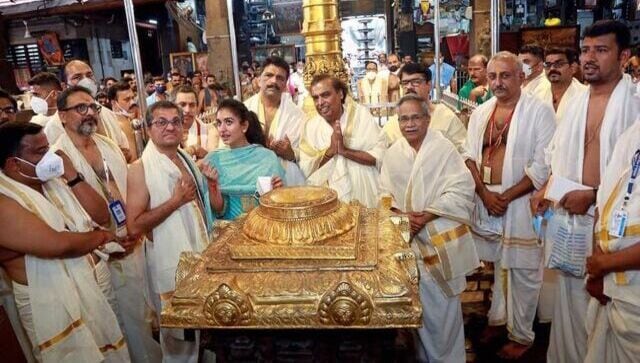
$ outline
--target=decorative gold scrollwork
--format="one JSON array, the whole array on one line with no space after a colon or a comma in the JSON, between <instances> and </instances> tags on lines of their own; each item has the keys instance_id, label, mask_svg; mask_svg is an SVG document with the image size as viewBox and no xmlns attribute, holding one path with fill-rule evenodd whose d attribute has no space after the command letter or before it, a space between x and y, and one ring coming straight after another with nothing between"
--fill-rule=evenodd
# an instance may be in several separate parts
<instances>
[{"instance_id":1,"label":"decorative gold scrollwork","mask_svg":"<svg viewBox=\"0 0 640 363\"><path fill-rule=\"evenodd\" d=\"M318 308L318 315L321 323L327 325L340 325L344 326L361 325L366 325L370 322L372 313L372 305L371 301L367 295L355 288L349 282L341 282L332 290L326 293L322 298Z\"/></svg>"},{"instance_id":2,"label":"decorative gold scrollwork","mask_svg":"<svg viewBox=\"0 0 640 363\"><path fill-rule=\"evenodd\" d=\"M230 326L238 326L247 325L250 323L252 316L251 304L246 296L234 290L228 285L223 283L211 294L207 297L204 306L204 315L208 322L213 325Z\"/></svg>"}]
</instances>

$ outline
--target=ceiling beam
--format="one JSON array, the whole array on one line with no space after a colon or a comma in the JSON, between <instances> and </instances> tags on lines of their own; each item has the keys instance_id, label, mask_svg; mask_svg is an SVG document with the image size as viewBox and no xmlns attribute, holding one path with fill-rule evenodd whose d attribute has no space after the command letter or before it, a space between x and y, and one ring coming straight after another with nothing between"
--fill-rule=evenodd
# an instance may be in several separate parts
<instances>
[{"instance_id":1,"label":"ceiling beam","mask_svg":"<svg viewBox=\"0 0 640 363\"><path fill-rule=\"evenodd\" d=\"M101 11L116 9L120 9L124 7L122 0L105 0L103 1L93 1L82 3L75 3L70 5L53 7L13 14L2 14L14 20L17 19L41 17L57 16L84 13L91 13ZM150 4L162 3L166 0L133 0L134 6L142 6Z\"/></svg>"}]
</instances>

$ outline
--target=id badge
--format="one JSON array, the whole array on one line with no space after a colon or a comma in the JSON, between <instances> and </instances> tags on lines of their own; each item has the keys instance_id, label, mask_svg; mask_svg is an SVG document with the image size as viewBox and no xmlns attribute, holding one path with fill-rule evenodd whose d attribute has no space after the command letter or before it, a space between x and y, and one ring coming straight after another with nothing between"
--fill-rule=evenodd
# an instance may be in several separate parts
<instances>
[{"instance_id":1,"label":"id badge","mask_svg":"<svg viewBox=\"0 0 640 363\"><path fill-rule=\"evenodd\" d=\"M109 209L111 214L116 222L117 226L123 226L126 222L126 216L123 205L122 204L119 200L115 200L109 204Z\"/></svg>"},{"instance_id":2,"label":"id badge","mask_svg":"<svg viewBox=\"0 0 640 363\"><path fill-rule=\"evenodd\" d=\"M483 170L482 176L483 182L483 183L487 184L491 184L491 167L489 166L483 166L482 170Z\"/></svg>"},{"instance_id":3,"label":"id badge","mask_svg":"<svg viewBox=\"0 0 640 363\"><path fill-rule=\"evenodd\" d=\"M627 225L628 215L627 211L618 210L613 214L609 230L609 235L613 237L620 238L624 236L625 230Z\"/></svg>"}]
</instances>

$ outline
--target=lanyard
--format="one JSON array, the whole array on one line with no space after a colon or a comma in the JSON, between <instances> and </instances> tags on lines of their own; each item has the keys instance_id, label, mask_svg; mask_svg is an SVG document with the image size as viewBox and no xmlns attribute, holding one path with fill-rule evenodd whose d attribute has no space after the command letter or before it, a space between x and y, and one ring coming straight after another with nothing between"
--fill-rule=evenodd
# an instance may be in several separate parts
<instances>
[{"instance_id":1,"label":"lanyard","mask_svg":"<svg viewBox=\"0 0 640 363\"><path fill-rule=\"evenodd\" d=\"M626 194L625 194L621 208L621 211L625 209L630 199L634 186L636 180L640 171L640 149L637 149L632 159L631 164L631 174L627 186Z\"/></svg>"},{"instance_id":2,"label":"lanyard","mask_svg":"<svg viewBox=\"0 0 640 363\"><path fill-rule=\"evenodd\" d=\"M501 130L498 130L498 136L494 145L493 140L493 130L495 127L495 114L497 110L497 105L490 116L489 125L490 128L489 133L489 149L488 154L486 159L486 163L489 164L491 159L492 154L494 150L502 142L502 138L505 131L509 126L515 111L515 106L509 115L503 126Z\"/></svg>"}]
</instances>

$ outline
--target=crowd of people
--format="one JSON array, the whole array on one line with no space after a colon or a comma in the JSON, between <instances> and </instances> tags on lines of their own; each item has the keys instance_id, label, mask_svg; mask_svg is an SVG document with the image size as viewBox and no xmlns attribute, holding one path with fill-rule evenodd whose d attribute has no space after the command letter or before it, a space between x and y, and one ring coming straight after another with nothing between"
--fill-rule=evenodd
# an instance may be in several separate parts
<instances>
[{"instance_id":1,"label":"crowd of people","mask_svg":"<svg viewBox=\"0 0 640 363\"><path fill-rule=\"evenodd\" d=\"M16 122L17 101L0 90L0 239L0 263L14 294L4 304L23 349L39 361L108 362L198 362L200 351L199 332L159 327L159 338L153 339L160 312L174 292L176 271L181 252L202 252L212 240L216 219L234 220L257 204L258 179L268 177L268 189L299 185L329 186L346 202L356 200L368 208L380 207L381 196L392 196L392 211L409 219L411 242L420 272L420 298L423 305L423 327L416 330L416 350L419 362L465 362L465 340L460 296L466 287L466 276L487 262L493 265L495 279L483 343L508 332L508 341L497 354L506 359L519 359L534 342L533 319L551 323L551 342L546 356L549 362L635 362L640 354L640 188L634 187L640 168L640 100L638 96L638 62L631 60L635 75L623 73L631 58L629 29L620 22L607 20L594 23L584 31L579 56L573 49L527 45L517 55L503 50L489 59L479 54L469 58L469 79L458 92L479 104L466 126L448 106L431 102L432 72L428 67L389 54L380 72L376 63L367 64L369 89L398 104L382 129L367 108L354 100L344 82L330 75L314 75L307 90L299 87L304 64L292 65L277 57L269 57L259 68L245 65L245 74L255 71L255 93L242 102L229 98L211 76L194 75L187 83L180 74L153 78L146 85L148 110L140 116L136 100L136 83L130 78L104 80L105 92L101 95L90 64L73 60L64 66L64 85L54 74L42 73L31 78L33 118L30 122ZM317 114L308 118L299 105L303 93L311 97ZM213 112L211 123L200 122L199 113ZM375 80L385 70L387 83Z\"/></svg>"}]
</instances>

